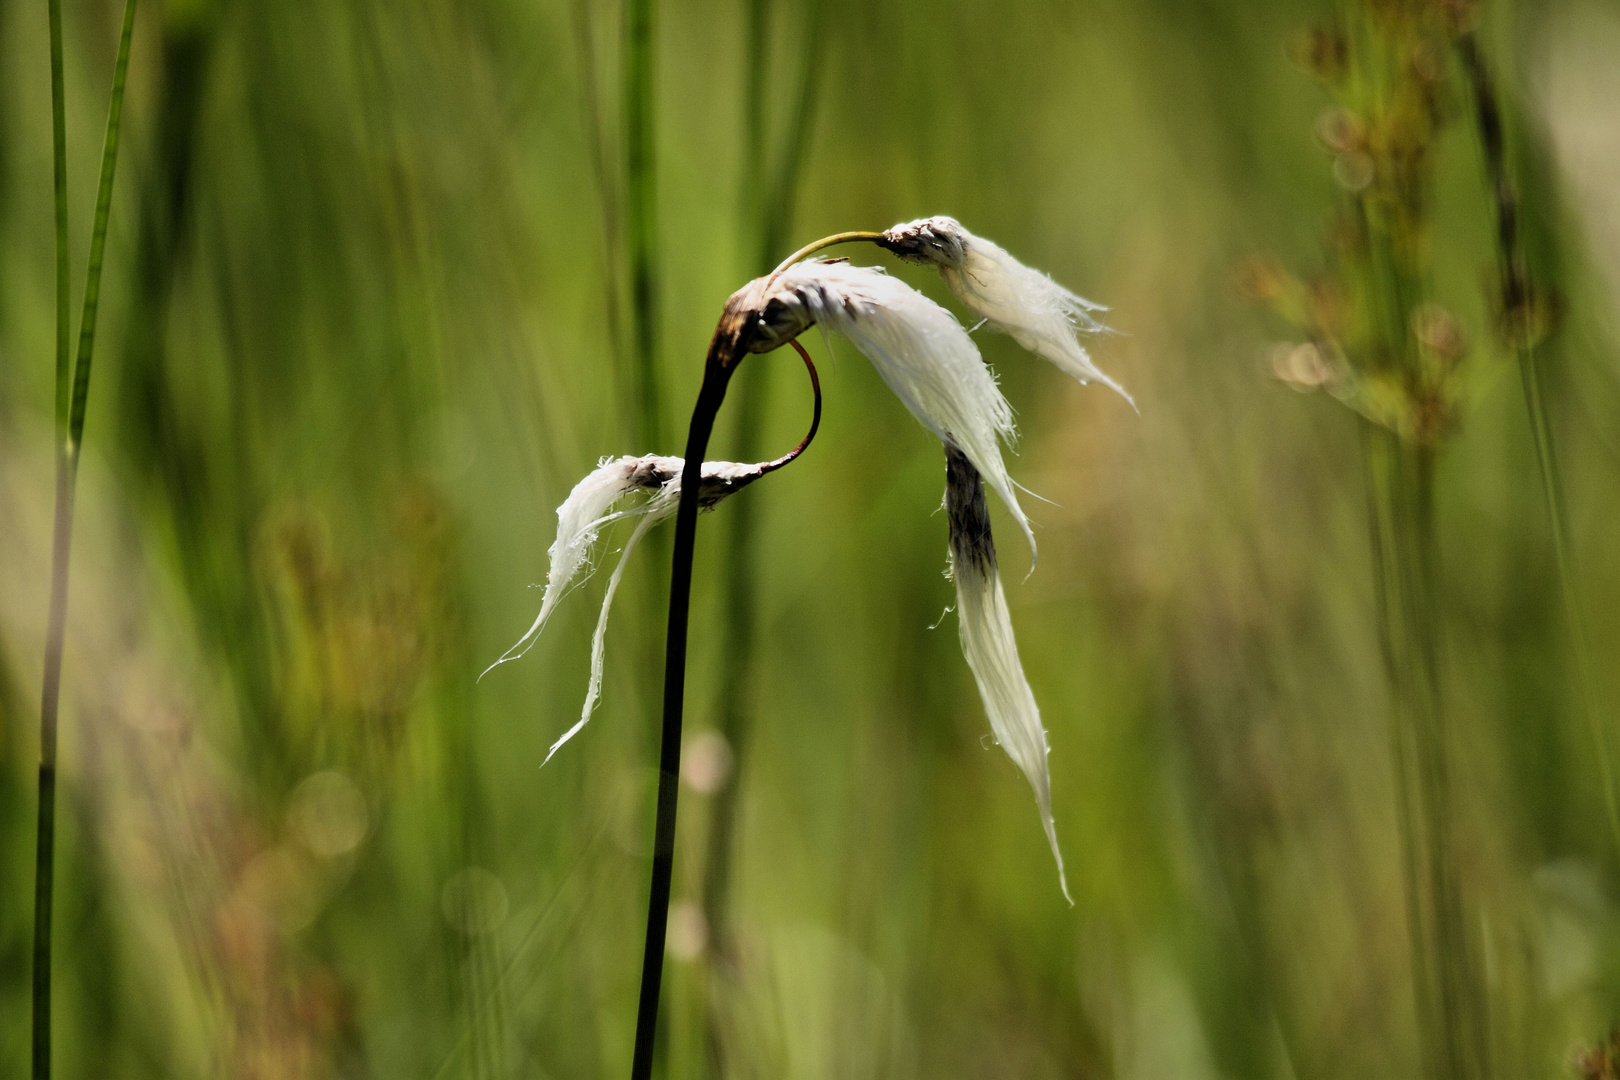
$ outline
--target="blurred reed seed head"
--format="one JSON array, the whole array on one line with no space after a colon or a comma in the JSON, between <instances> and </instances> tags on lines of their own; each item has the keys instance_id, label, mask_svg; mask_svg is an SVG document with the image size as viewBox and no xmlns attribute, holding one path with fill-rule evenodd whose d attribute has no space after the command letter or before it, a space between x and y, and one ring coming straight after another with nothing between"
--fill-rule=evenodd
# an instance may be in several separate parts
<instances>
[{"instance_id":1,"label":"blurred reed seed head","mask_svg":"<svg viewBox=\"0 0 1620 1080\"><path fill-rule=\"evenodd\" d=\"M1312 273L1298 276L1267 256L1252 257L1237 273L1239 290L1298 329L1306 340L1279 344L1267 355L1270 374L1297 391L1325 390L1368 420L1415 444L1437 446L1459 425L1470 338L1455 313L1426 294L1432 279L1433 215L1430 203L1435 153L1444 129L1464 115L1453 45L1474 22L1472 4L1376 0L1361 9L1357 33L1340 26L1313 29L1295 41L1289 52L1300 66L1321 80L1336 99L1315 121L1315 136L1332 158L1331 172L1343 195L1326 228L1324 266ZM1498 322L1530 326L1539 317L1533 304L1514 310L1505 302Z\"/></svg>"},{"instance_id":2,"label":"blurred reed seed head","mask_svg":"<svg viewBox=\"0 0 1620 1080\"><path fill-rule=\"evenodd\" d=\"M1597 1045L1578 1048L1571 1053L1569 1062L1571 1070L1581 1080L1620 1080L1620 1027L1616 1027L1603 1042Z\"/></svg>"}]
</instances>

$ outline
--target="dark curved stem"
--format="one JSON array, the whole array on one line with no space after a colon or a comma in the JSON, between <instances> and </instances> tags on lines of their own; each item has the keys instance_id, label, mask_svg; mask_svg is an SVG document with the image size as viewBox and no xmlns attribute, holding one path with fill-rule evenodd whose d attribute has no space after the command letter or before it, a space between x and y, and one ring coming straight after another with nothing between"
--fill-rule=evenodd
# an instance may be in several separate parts
<instances>
[{"instance_id":1,"label":"dark curved stem","mask_svg":"<svg viewBox=\"0 0 1620 1080\"><path fill-rule=\"evenodd\" d=\"M717 345L711 352L689 427L675 527L666 644L663 712L652 871L642 975L632 1067L632 1080L647 1080L651 1075L673 868L691 585L696 527L702 484L701 469L714 424L739 356ZM788 464L800 456L817 435L823 409L818 374L810 355L796 340L791 342L808 371L814 397L812 424L800 443L791 451L760 468L761 477Z\"/></svg>"},{"instance_id":2,"label":"dark curved stem","mask_svg":"<svg viewBox=\"0 0 1620 1080\"><path fill-rule=\"evenodd\" d=\"M798 458L812 442L818 432L822 413L822 397L818 373L813 361L809 354L797 340L793 340L788 343L798 352L806 367L813 391L813 415L811 424L806 434L798 445L786 454L763 465L759 471L762 476L778 470Z\"/></svg>"},{"instance_id":3,"label":"dark curved stem","mask_svg":"<svg viewBox=\"0 0 1620 1080\"><path fill-rule=\"evenodd\" d=\"M652 870L642 975L632 1067L632 1080L647 1080L651 1076L672 877L693 556L703 460L734 365L716 361L712 353L690 422L674 536L666 644L661 745Z\"/></svg>"}]
</instances>

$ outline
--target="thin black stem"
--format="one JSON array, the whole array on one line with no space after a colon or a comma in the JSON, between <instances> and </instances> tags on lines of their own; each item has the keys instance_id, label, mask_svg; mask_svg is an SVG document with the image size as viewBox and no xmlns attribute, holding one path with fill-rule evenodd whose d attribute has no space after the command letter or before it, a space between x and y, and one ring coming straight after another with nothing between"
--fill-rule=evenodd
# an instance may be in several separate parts
<instances>
[{"instance_id":1,"label":"thin black stem","mask_svg":"<svg viewBox=\"0 0 1620 1080\"><path fill-rule=\"evenodd\" d=\"M710 358L690 423L674 537L667 630L661 746L653 857L642 977L631 1076L633 1080L647 1080L651 1077L673 867L692 570L702 464L722 400L734 366Z\"/></svg>"},{"instance_id":2,"label":"thin black stem","mask_svg":"<svg viewBox=\"0 0 1620 1080\"><path fill-rule=\"evenodd\" d=\"M691 418L675 525L666 646L662 734L654 845L643 968L631 1080L648 1080L652 1070L673 867L691 584L696 525L702 487L702 465L716 417L737 364L746 354L739 324L729 309L711 349L700 391ZM808 352L796 341L790 342L806 365L814 397L814 412L808 432L794 449L759 468L760 477L777 470L797 459L813 440L820 426L822 403L818 374Z\"/></svg>"}]
</instances>

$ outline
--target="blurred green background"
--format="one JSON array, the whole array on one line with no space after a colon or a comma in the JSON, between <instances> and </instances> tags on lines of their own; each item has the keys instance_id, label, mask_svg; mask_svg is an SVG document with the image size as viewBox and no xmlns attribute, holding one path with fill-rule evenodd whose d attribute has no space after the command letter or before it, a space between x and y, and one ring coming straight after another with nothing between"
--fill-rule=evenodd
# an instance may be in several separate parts
<instances>
[{"instance_id":1,"label":"blurred green background","mask_svg":"<svg viewBox=\"0 0 1620 1080\"><path fill-rule=\"evenodd\" d=\"M1326 393L1301 394L1276 374L1301 334L1244 294L1242 266L1261 253L1305 276L1330 261L1329 222L1349 196L1320 119L1335 100L1300 64L1301 34L1366 12L1318 3L669 0L653 11L647 125L653 173L636 173L635 55L620 5L602 0L173 0L138 14L72 568L58 865L57 1052L60 1077L599 1077L628 1071L649 861L667 534L632 564L609 637L604 705L543 771L545 748L578 717L602 574L570 598L529 656L474 681L533 619L559 502L602 454L677 452L708 337L728 293L813 237L947 212L1112 311L1096 355L1141 405L1069 381L998 336L977 335L1023 427L1012 474L1032 491L1042 555L1034 575L1000 508L1004 577L1023 656L1050 733L1055 813L1077 906L1065 906L1026 783L993 743L948 615L941 454L848 343L807 336L827 390L823 433L803 459L700 522L683 792L660 1066L672 1077L1318 1078L1423 1076L1359 419ZM1462 76L1444 69L1424 285L1464 330L1460 423L1438 455L1436 597L1453 766L1454 854L1488 1015L1491 1076L1567 1077L1620 1016L1620 881L1515 360L1491 331L1492 210ZM1499 80L1532 273L1560 314L1539 348L1594 658L1598 723L1620 721L1620 351L1620 14L1608 3L1487 4L1477 32ZM51 524L52 238L45 4L4 0L0 15L0 1074L26 1069L37 721ZM65 6L75 281L82 268L120 7L98 0ZM713 458L773 456L797 442L809 409L796 361L758 357L722 416ZM938 281L869 250L848 249L942 299Z\"/></svg>"}]
</instances>

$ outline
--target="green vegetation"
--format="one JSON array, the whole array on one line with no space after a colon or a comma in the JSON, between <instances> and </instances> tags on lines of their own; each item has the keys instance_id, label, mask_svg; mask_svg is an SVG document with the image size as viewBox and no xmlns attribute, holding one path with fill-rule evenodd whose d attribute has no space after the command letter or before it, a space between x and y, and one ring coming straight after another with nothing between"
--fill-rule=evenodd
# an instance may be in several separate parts
<instances>
[{"instance_id":1,"label":"green vegetation","mask_svg":"<svg viewBox=\"0 0 1620 1080\"><path fill-rule=\"evenodd\" d=\"M698 1077L1613 1078L1620 1052L1620 846L1613 823L1620 630L1620 243L1620 17L1601 4L1371 0L805 3L197 0L61 7L58 188L52 189L52 1L0 4L0 1074L29 1069L41 663L48 639L57 453L82 437L61 701L52 1001L54 1077L625 1077L631 1060L651 853L669 539L647 545L626 572L596 718L541 770L547 747L579 717L603 573L578 590L527 657L474 680L533 620L560 501L601 455L678 452L716 318L732 290L815 236L946 213L1111 309L1094 353L1142 410L977 332L1024 432L1012 469L1042 546L1032 577L1002 507L993 506L1018 644L1050 735L1054 809L1076 907L1065 905L1025 779L994 745L949 615L940 451L847 343L806 334L826 395L821 435L801 459L698 520L679 826L655 1076ZM709 457L755 461L794 446L810 410L797 356L786 350L751 359L720 414ZM71 286L105 268L83 297L81 384L97 351L88 415L69 369ZM935 275L862 246L830 253L881 265L959 312ZM133 28L115 184L107 83Z\"/></svg>"}]
</instances>

